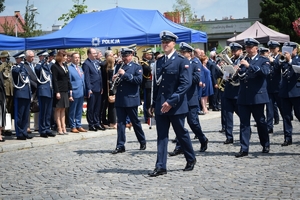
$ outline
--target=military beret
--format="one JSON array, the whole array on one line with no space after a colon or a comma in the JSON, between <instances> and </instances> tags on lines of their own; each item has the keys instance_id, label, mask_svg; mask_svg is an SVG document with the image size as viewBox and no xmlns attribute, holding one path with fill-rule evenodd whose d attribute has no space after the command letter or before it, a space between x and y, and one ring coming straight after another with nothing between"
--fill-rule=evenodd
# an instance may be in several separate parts
<instances>
[{"instance_id":1,"label":"military beret","mask_svg":"<svg viewBox=\"0 0 300 200\"><path fill-rule=\"evenodd\" d=\"M295 48L293 49L297 48L298 44L294 42L286 42L282 45L285 46L289 46Z\"/></svg>"},{"instance_id":2,"label":"military beret","mask_svg":"<svg viewBox=\"0 0 300 200\"><path fill-rule=\"evenodd\" d=\"M270 40L267 44L269 48L273 48L280 47L280 43L279 42Z\"/></svg>"},{"instance_id":3,"label":"military beret","mask_svg":"<svg viewBox=\"0 0 300 200\"><path fill-rule=\"evenodd\" d=\"M1 58L9 57L10 56L8 51L2 51L0 55L0 59Z\"/></svg>"},{"instance_id":4,"label":"military beret","mask_svg":"<svg viewBox=\"0 0 300 200\"><path fill-rule=\"evenodd\" d=\"M183 51L191 52L194 51L194 48L188 44L184 42L181 42L179 46L180 46L180 50Z\"/></svg>"},{"instance_id":5,"label":"military beret","mask_svg":"<svg viewBox=\"0 0 300 200\"><path fill-rule=\"evenodd\" d=\"M160 33L160 37L162 41L172 41L176 42L176 41L178 38L176 35L169 31L163 31Z\"/></svg>"},{"instance_id":6,"label":"military beret","mask_svg":"<svg viewBox=\"0 0 300 200\"><path fill-rule=\"evenodd\" d=\"M260 47L259 49L259 53L269 52L269 49L264 47Z\"/></svg>"},{"instance_id":7,"label":"military beret","mask_svg":"<svg viewBox=\"0 0 300 200\"><path fill-rule=\"evenodd\" d=\"M47 56L50 54L46 51L48 50L43 50L39 52L38 51L37 56Z\"/></svg>"},{"instance_id":8,"label":"military beret","mask_svg":"<svg viewBox=\"0 0 300 200\"><path fill-rule=\"evenodd\" d=\"M232 43L229 44L229 46L232 51L236 51L243 48L242 45L241 45L237 43L232 42Z\"/></svg>"},{"instance_id":9,"label":"military beret","mask_svg":"<svg viewBox=\"0 0 300 200\"><path fill-rule=\"evenodd\" d=\"M20 51L22 52L19 52L13 55L12 57L17 58L24 58L25 56L25 55L24 51Z\"/></svg>"},{"instance_id":10,"label":"military beret","mask_svg":"<svg viewBox=\"0 0 300 200\"><path fill-rule=\"evenodd\" d=\"M260 43L256 40L253 38L245 38L244 41L244 45L247 46L258 46Z\"/></svg>"},{"instance_id":11,"label":"military beret","mask_svg":"<svg viewBox=\"0 0 300 200\"><path fill-rule=\"evenodd\" d=\"M132 49L128 48L124 48L126 47L122 48L121 47L120 51L122 55L126 55L133 54L134 51Z\"/></svg>"}]
</instances>

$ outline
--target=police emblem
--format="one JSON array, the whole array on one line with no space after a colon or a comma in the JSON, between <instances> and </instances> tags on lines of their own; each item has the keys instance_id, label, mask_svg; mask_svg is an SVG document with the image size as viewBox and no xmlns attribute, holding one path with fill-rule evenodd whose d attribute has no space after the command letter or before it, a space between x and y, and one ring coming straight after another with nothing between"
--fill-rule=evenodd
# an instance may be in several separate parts
<instances>
[{"instance_id":1,"label":"police emblem","mask_svg":"<svg viewBox=\"0 0 300 200\"><path fill-rule=\"evenodd\" d=\"M92 46L99 46L100 44L100 38L96 37L95 37L93 38L92 39Z\"/></svg>"}]
</instances>

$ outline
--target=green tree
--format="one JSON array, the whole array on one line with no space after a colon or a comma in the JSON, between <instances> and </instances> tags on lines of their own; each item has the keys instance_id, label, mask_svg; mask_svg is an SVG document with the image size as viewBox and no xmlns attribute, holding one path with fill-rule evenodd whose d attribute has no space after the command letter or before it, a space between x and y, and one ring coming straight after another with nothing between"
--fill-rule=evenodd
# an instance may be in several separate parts
<instances>
[{"instance_id":1,"label":"green tree","mask_svg":"<svg viewBox=\"0 0 300 200\"><path fill-rule=\"evenodd\" d=\"M4 4L5 2L5 0L0 0L0 12L3 12L5 8Z\"/></svg>"},{"instance_id":2,"label":"green tree","mask_svg":"<svg viewBox=\"0 0 300 200\"><path fill-rule=\"evenodd\" d=\"M262 20L262 23L272 29L282 33L287 34L290 36L290 40L295 42L300 43L300 37L298 36L297 35L293 29L293 25L292 22L293 22L300 17L300 6L299 1L295 0L263 0L260 4L262 10L259 16Z\"/></svg>"},{"instance_id":3,"label":"green tree","mask_svg":"<svg viewBox=\"0 0 300 200\"><path fill-rule=\"evenodd\" d=\"M40 13L37 12L32 10L34 7L34 5L33 4L29 5L29 0L27 0L27 2L25 10L24 22L19 19L18 19L24 31L24 33L19 33L19 36L24 37L31 37L38 36L42 34L42 30L38 29L38 27L42 26L35 21L35 16Z\"/></svg>"},{"instance_id":4,"label":"green tree","mask_svg":"<svg viewBox=\"0 0 300 200\"><path fill-rule=\"evenodd\" d=\"M81 0L73 0L74 4L72 8L73 9L70 9L68 13L62 14L61 17L58 18L58 20L62 20L64 21L64 25L63 26L67 25L69 21L73 19L79 14L86 13L87 11L87 5L84 5L85 1L86 0L82 0L81 4L80 1Z\"/></svg>"}]
</instances>

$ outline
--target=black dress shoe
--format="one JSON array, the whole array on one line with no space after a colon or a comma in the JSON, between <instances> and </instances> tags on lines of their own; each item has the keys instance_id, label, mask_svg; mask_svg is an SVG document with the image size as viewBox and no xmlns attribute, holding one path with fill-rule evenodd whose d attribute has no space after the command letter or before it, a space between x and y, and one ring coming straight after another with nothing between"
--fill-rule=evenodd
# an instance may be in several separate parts
<instances>
[{"instance_id":1,"label":"black dress shoe","mask_svg":"<svg viewBox=\"0 0 300 200\"><path fill-rule=\"evenodd\" d=\"M167 174L167 170L165 169L159 168L155 168L153 172L148 173L149 176L151 177L155 177L161 175Z\"/></svg>"},{"instance_id":2,"label":"black dress shoe","mask_svg":"<svg viewBox=\"0 0 300 200\"><path fill-rule=\"evenodd\" d=\"M116 149L112 151L112 154L122 153L125 152L125 148L116 148Z\"/></svg>"},{"instance_id":3,"label":"black dress shoe","mask_svg":"<svg viewBox=\"0 0 300 200\"><path fill-rule=\"evenodd\" d=\"M285 140L284 143L281 144L281 146L285 146L292 145L292 141L290 139L289 141Z\"/></svg>"},{"instance_id":4,"label":"black dress shoe","mask_svg":"<svg viewBox=\"0 0 300 200\"><path fill-rule=\"evenodd\" d=\"M140 150L145 150L146 148L146 143L144 144L140 144Z\"/></svg>"},{"instance_id":5,"label":"black dress shoe","mask_svg":"<svg viewBox=\"0 0 300 200\"><path fill-rule=\"evenodd\" d=\"M279 124L279 120L277 121L278 120L274 121L274 125L278 125Z\"/></svg>"},{"instance_id":6,"label":"black dress shoe","mask_svg":"<svg viewBox=\"0 0 300 200\"><path fill-rule=\"evenodd\" d=\"M201 143L200 152L205 152L207 149L208 139L205 139L207 140L203 143Z\"/></svg>"},{"instance_id":7,"label":"black dress shoe","mask_svg":"<svg viewBox=\"0 0 300 200\"><path fill-rule=\"evenodd\" d=\"M55 137L57 135L51 132L50 132L45 134L47 134L47 136L51 137Z\"/></svg>"},{"instance_id":8,"label":"black dress shoe","mask_svg":"<svg viewBox=\"0 0 300 200\"><path fill-rule=\"evenodd\" d=\"M188 161L184 169L182 170L185 171L192 171L196 163L196 159L193 160L195 161L189 162Z\"/></svg>"},{"instance_id":9,"label":"black dress shoe","mask_svg":"<svg viewBox=\"0 0 300 200\"><path fill-rule=\"evenodd\" d=\"M198 136L197 137L195 134L194 139L199 139Z\"/></svg>"},{"instance_id":10,"label":"black dress shoe","mask_svg":"<svg viewBox=\"0 0 300 200\"><path fill-rule=\"evenodd\" d=\"M47 138L48 138L48 135L46 134L40 134L40 137Z\"/></svg>"},{"instance_id":11,"label":"black dress shoe","mask_svg":"<svg viewBox=\"0 0 300 200\"><path fill-rule=\"evenodd\" d=\"M7 136L11 136L12 135L12 131L8 130L9 131L4 131L2 134L2 135Z\"/></svg>"},{"instance_id":12,"label":"black dress shoe","mask_svg":"<svg viewBox=\"0 0 300 200\"><path fill-rule=\"evenodd\" d=\"M257 124L252 125L255 127L257 127Z\"/></svg>"},{"instance_id":13,"label":"black dress shoe","mask_svg":"<svg viewBox=\"0 0 300 200\"><path fill-rule=\"evenodd\" d=\"M26 140L26 137L24 136L17 136L17 140Z\"/></svg>"},{"instance_id":14,"label":"black dress shoe","mask_svg":"<svg viewBox=\"0 0 300 200\"><path fill-rule=\"evenodd\" d=\"M221 110L217 108L213 108L215 109L212 109L212 111L219 111Z\"/></svg>"},{"instance_id":15,"label":"black dress shoe","mask_svg":"<svg viewBox=\"0 0 300 200\"><path fill-rule=\"evenodd\" d=\"M98 126L93 127L96 128L98 130L102 130L102 131L106 130L104 127Z\"/></svg>"},{"instance_id":16,"label":"black dress shoe","mask_svg":"<svg viewBox=\"0 0 300 200\"><path fill-rule=\"evenodd\" d=\"M5 142L5 139L3 137L0 141L1 142Z\"/></svg>"},{"instance_id":17,"label":"black dress shoe","mask_svg":"<svg viewBox=\"0 0 300 200\"><path fill-rule=\"evenodd\" d=\"M32 139L34 137L29 136L25 136L27 140L28 139Z\"/></svg>"},{"instance_id":18,"label":"black dress shoe","mask_svg":"<svg viewBox=\"0 0 300 200\"><path fill-rule=\"evenodd\" d=\"M222 129L218 131L221 133L225 132L225 128L222 128Z\"/></svg>"},{"instance_id":19,"label":"black dress shoe","mask_svg":"<svg viewBox=\"0 0 300 200\"><path fill-rule=\"evenodd\" d=\"M233 139L226 139L224 142L224 144L232 144L233 143Z\"/></svg>"},{"instance_id":20,"label":"black dress shoe","mask_svg":"<svg viewBox=\"0 0 300 200\"><path fill-rule=\"evenodd\" d=\"M268 129L268 133L273 133L273 129Z\"/></svg>"},{"instance_id":21,"label":"black dress shoe","mask_svg":"<svg viewBox=\"0 0 300 200\"><path fill-rule=\"evenodd\" d=\"M180 149L174 149L174 151L170 153L169 152L169 156L175 156L181 154L183 154L183 151Z\"/></svg>"},{"instance_id":22,"label":"black dress shoe","mask_svg":"<svg viewBox=\"0 0 300 200\"><path fill-rule=\"evenodd\" d=\"M175 137L176 138L172 140L172 143L176 143L177 142L177 138Z\"/></svg>"},{"instance_id":23,"label":"black dress shoe","mask_svg":"<svg viewBox=\"0 0 300 200\"><path fill-rule=\"evenodd\" d=\"M248 156L248 152L246 152L240 151L239 153L235 154L236 159L237 158L241 157Z\"/></svg>"},{"instance_id":24,"label":"black dress shoe","mask_svg":"<svg viewBox=\"0 0 300 200\"><path fill-rule=\"evenodd\" d=\"M88 128L90 129L88 130L93 131L97 131L97 128L96 128L92 126Z\"/></svg>"},{"instance_id":25,"label":"black dress shoe","mask_svg":"<svg viewBox=\"0 0 300 200\"><path fill-rule=\"evenodd\" d=\"M269 153L270 149L270 147L268 145L267 147L263 147L262 153Z\"/></svg>"}]
</instances>

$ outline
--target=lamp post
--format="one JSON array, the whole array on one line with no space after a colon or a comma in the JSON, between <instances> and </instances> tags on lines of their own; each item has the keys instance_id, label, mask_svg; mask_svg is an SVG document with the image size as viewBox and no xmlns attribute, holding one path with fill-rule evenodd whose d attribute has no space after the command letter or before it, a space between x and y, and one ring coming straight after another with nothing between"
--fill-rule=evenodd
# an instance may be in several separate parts
<instances>
[{"instance_id":1,"label":"lamp post","mask_svg":"<svg viewBox=\"0 0 300 200\"><path fill-rule=\"evenodd\" d=\"M32 13L36 11L37 11L37 7L33 7L31 8L30 9L30 10ZM33 23L35 23L34 17L33 18ZM33 29L34 27L35 29L35 24L34 25Z\"/></svg>"}]
</instances>

